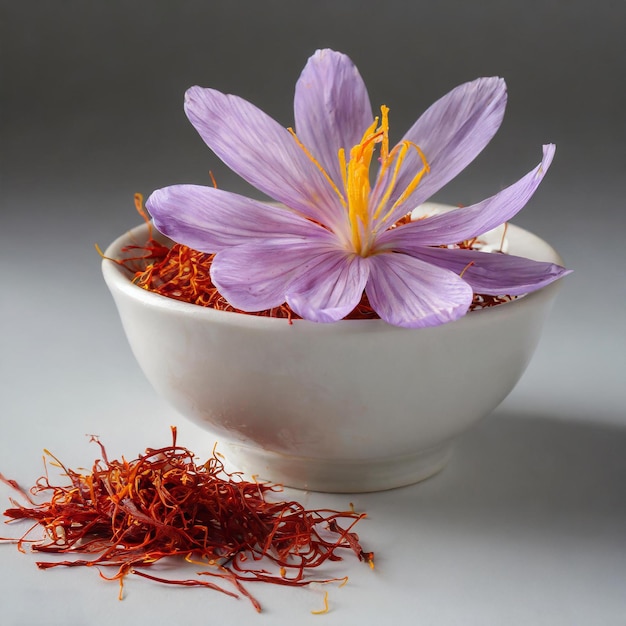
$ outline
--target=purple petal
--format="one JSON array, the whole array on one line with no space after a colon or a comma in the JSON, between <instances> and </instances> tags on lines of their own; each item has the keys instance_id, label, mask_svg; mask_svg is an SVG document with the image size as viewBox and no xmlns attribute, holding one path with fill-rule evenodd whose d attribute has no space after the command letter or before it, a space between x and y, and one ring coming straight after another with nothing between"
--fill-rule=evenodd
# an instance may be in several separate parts
<instances>
[{"instance_id":1,"label":"purple petal","mask_svg":"<svg viewBox=\"0 0 626 626\"><path fill-rule=\"evenodd\" d=\"M560 266L552 263L535 261L512 255L460 249L432 248L423 248L418 257L442 268L448 269L460 275L473 289L474 293L498 295L520 295L537 290L571 272Z\"/></svg>"},{"instance_id":2,"label":"purple petal","mask_svg":"<svg viewBox=\"0 0 626 626\"><path fill-rule=\"evenodd\" d=\"M348 159L352 147L360 142L363 132L374 122L369 98L366 87L355 65L346 55L326 49L317 51L308 61L296 85L294 108L296 131L300 139L322 165L334 181L339 185L342 180L338 159L338 150L343 148Z\"/></svg>"},{"instance_id":3,"label":"purple petal","mask_svg":"<svg viewBox=\"0 0 626 626\"><path fill-rule=\"evenodd\" d=\"M361 299L369 274L369 263L363 258L357 255L349 254L342 250L333 250L317 257L315 266L311 267L291 284L286 298L287 302L296 313L306 320L325 323L333 322L343 318L355 308Z\"/></svg>"},{"instance_id":4,"label":"purple petal","mask_svg":"<svg viewBox=\"0 0 626 626\"><path fill-rule=\"evenodd\" d=\"M323 230L321 236L304 241L300 239L273 239L225 249L215 255L211 269L211 277L216 287L232 306L243 311L260 311L279 306L285 302L285 296L289 287L295 278L314 267L318 263L317 258L337 248L330 232L325 236Z\"/></svg>"},{"instance_id":5,"label":"purple petal","mask_svg":"<svg viewBox=\"0 0 626 626\"><path fill-rule=\"evenodd\" d=\"M338 222L341 208L339 199L328 182L286 129L252 104L236 96L224 94L216 90L193 87L186 92L185 110L189 119L206 143L226 165L262 192L313 219L331 226Z\"/></svg>"},{"instance_id":6,"label":"purple petal","mask_svg":"<svg viewBox=\"0 0 626 626\"><path fill-rule=\"evenodd\" d=\"M378 238L377 247L404 251L410 254L417 253L420 247L427 246L447 245L473 238L494 228L509 220L521 210L533 195L550 165L555 151L553 143L543 146L543 159L537 167L515 183L497 194L479 203L442 214L431 216L387 231Z\"/></svg>"},{"instance_id":7,"label":"purple petal","mask_svg":"<svg viewBox=\"0 0 626 626\"><path fill-rule=\"evenodd\" d=\"M384 253L370 257L371 271L366 291L370 303L379 316L390 324L411 328L418 328L438 325L457 319L466 313L472 300L472 288L456 274L407 255L395 253Z\"/></svg>"},{"instance_id":8,"label":"purple petal","mask_svg":"<svg viewBox=\"0 0 626 626\"><path fill-rule=\"evenodd\" d=\"M463 170L486 146L500 127L503 118L507 98L505 81L500 78L493 77L478 79L459 86L433 104L417 121L402 139L418 145L423 152L430 166L430 173L426 174L414 192L399 205L390 218L391 223L396 222L398 218L429 198ZM395 203L422 167L422 162L415 149L410 149L402 166L389 205Z\"/></svg>"},{"instance_id":9,"label":"purple petal","mask_svg":"<svg viewBox=\"0 0 626 626\"><path fill-rule=\"evenodd\" d=\"M195 185L176 185L154 191L146 202L146 206L153 218L157 230L174 240L199 251L213 253L228 247L248 243L259 239L287 237L311 237L320 232L327 232L320 226L287 209L262 203L227 191Z\"/></svg>"}]
</instances>

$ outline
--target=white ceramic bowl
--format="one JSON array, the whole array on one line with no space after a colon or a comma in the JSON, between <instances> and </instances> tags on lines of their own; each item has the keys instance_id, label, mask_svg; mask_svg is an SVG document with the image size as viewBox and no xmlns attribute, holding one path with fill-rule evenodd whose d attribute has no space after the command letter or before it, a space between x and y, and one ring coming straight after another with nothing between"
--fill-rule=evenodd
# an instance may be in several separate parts
<instances>
[{"instance_id":1,"label":"white ceramic bowl","mask_svg":"<svg viewBox=\"0 0 626 626\"><path fill-rule=\"evenodd\" d=\"M108 260L103 261L104 278L115 300L128 339L141 368L158 393L180 413L208 430L219 440L219 448L231 463L246 473L294 487L320 491L349 492L381 490L417 482L439 471L449 458L453 438L492 411L515 386L531 358L558 287L556 283L513 302L470 313L456 322L428 329L401 329L379 320L345 320L331 324L253 316L215 310L170 299L141 289L130 282L128 271ZM554 249L531 233L511 224L507 233L510 253L538 260L562 263ZM122 259L124 245L146 241L148 227L141 225L114 241L104 253L109 258Z\"/></svg>"}]
</instances>

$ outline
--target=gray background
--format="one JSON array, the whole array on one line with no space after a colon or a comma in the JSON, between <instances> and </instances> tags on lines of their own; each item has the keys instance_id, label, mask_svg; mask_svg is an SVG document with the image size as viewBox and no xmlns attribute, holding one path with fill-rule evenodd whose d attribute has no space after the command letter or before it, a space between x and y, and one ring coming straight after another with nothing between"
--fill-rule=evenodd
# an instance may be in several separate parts
<instances>
[{"instance_id":1,"label":"gray background","mask_svg":"<svg viewBox=\"0 0 626 626\"><path fill-rule=\"evenodd\" d=\"M184 89L198 83L248 98L286 125L291 125L293 86L307 58L318 47L333 47L352 56L370 89L373 106L388 104L397 140L423 109L454 86L482 75L503 75L509 86L509 107L500 133L471 167L435 199L464 205L484 198L520 177L539 161L541 143L556 142L556 160L534 199L514 221L548 239L576 272L566 279L536 357L518 387L492 417L467 436L448 471L420 486L367 498L371 540L388 551L387 577L393 579L393 548L380 528L387 508L400 509L416 589L399 582L387 598L371 593L366 579L354 600L363 611L360 622L389 614L398 624L409 614L426 624L626 624L626 395L625 388L626 4L622 1L2 1L2 385L0 471L32 483L43 446L72 461L90 462L84 432L118 442L121 454L153 443L148 435L167 438L167 426L176 419L147 386L127 346L101 275L93 243L103 246L138 221L131 197L176 182L209 183L208 169L214 172L221 188L254 193L215 159L182 113ZM42 623L25 600L27 592L42 593L32 560L15 557L9 547L0 548L0 575L8 595L9 624ZM80 602L72 608L44 593L50 623L92 623ZM61 601L68 575L46 575L46 584L58 585ZM332 620L361 615L348 601ZM116 620L130 619L139 608L129 602ZM203 434L180 420L181 433L200 438ZM427 546L411 544L409 537L429 536Z\"/></svg>"}]
</instances>

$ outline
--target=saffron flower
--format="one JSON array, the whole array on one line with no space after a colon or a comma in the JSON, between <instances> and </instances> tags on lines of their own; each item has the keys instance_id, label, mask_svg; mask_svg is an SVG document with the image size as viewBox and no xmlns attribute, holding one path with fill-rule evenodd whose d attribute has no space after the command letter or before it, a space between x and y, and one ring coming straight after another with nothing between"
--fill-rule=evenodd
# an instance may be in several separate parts
<instances>
[{"instance_id":1,"label":"saffron flower","mask_svg":"<svg viewBox=\"0 0 626 626\"><path fill-rule=\"evenodd\" d=\"M215 286L235 308L249 312L270 309L286 302L302 319L331 323L351 313L365 292L371 306L382 319L393 325L412 328L433 326L455 320L467 313L474 293L520 295L541 288L568 272L562 267L512 256L453 247L507 222L529 201L552 161L555 145L544 145L541 163L511 186L475 205L409 222L405 217L465 168L486 146L501 125L506 103L506 87L502 78L480 78L455 88L429 108L394 147L389 143L389 109L382 105L379 116L374 117L365 84L353 62L344 54L326 49L317 51L308 61L295 87L295 130L285 128L247 101L212 89L193 87L186 92L185 113L204 141L229 168L281 205L263 202L215 188L195 185L176 185L154 191L146 203L157 229L177 242L203 252L216 253L210 271ZM372 161L378 158L378 173L372 177Z\"/></svg>"}]
</instances>

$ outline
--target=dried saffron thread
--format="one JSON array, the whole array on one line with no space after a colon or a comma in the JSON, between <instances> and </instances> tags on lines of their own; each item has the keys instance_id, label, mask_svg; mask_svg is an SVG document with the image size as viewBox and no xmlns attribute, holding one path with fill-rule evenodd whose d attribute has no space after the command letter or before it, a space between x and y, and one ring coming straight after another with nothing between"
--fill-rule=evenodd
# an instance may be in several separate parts
<instances>
[{"instance_id":1,"label":"dried saffron thread","mask_svg":"<svg viewBox=\"0 0 626 626\"><path fill-rule=\"evenodd\" d=\"M319 610L312 610L311 613L315 615L324 614L329 612L328 592L326 591L324 595L324 600L323 598L324 605L323 609Z\"/></svg>"},{"instance_id":2,"label":"dried saffron thread","mask_svg":"<svg viewBox=\"0 0 626 626\"><path fill-rule=\"evenodd\" d=\"M166 297L222 311L228 311L257 316L283 318L291 321L300 317L286 304L268 310L257 312L245 312L235 308L221 295L211 280L210 269L214 255L197 251L176 242L169 248L154 239L152 233L152 226L144 206L141 194L135 194L135 208L149 225L148 241L125 247L123 253L129 255L120 260L111 259L133 272L132 281L139 287ZM495 306L513 300L515 296L501 295L497 296L474 294L473 301L469 307L470 311ZM365 293L356 308L344 319L379 319L377 314L372 308ZM458 243L458 248L473 249L477 242L477 238ZM410 222L410 214L399 220L394 227Z\"/></svg>"},{"instance_id":3,"label":"dried saffron thread","mask_svg":"<svg viewBox=\"0 0 626 626\"><path fill-rule=\"evenodd\" d=\"M345 578L314 579L310 572L327 561L341 560L340 550L352 552L361 560L373 565L373 553L364 551L353 528L366 515L355 511L309 510L296 501L270 501L265 495L279 491L280 487L269 483L244 481L239 474L228 473L215 451L205 463L198 464L193 453L176 443L176 430L172 428L172 445L148 450L133 460L109 460L104 445L95 437L91 438L100 448L102 458L95 461L90 473L78 472L66 467L47 452L69 480L69 485L52 485L46 472L30 491L33 496L48 495L47 502L25 506L14 503L4 514L12 520L31 520L36 524L17 541L19 549L27 540L35 552L72 555L72 560L36 563L42 570L61 566L112 567L115 571L110 577L101 573L102 578L119 581L121 598L125 578L131 573L164 584L207 587L230 595L248 597L258 611L261 607L243 584L254 581L301 587L313 583L345 582ZM144 571L168 557L178 557L204 568L197 575L219 579L216 583L200 578L174 580ZM37 525L46 530L43 540L27 539ZM0 477L4 482L21 491L16 482ZM235 590L227 589L218 583L230 583Z\"/></svg>"}]
</instances>

